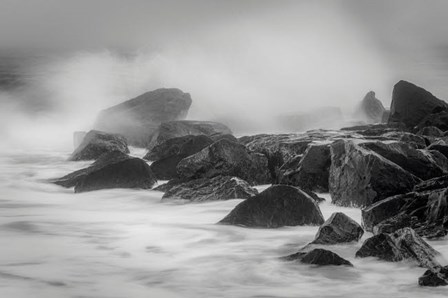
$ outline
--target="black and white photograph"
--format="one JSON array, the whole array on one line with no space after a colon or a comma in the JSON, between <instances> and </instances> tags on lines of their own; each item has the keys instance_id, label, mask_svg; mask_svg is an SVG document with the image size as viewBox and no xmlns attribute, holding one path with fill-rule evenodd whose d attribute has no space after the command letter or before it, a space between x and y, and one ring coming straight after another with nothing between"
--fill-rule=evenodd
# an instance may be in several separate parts
<instances>
[{"instance_id":1,"label":"black and white photograph","mask_svg":"<svg viewBox=\"0 0 448 298\"><path fill-rule=\"evenodd\" d=\"M448 0L0 0L0 298L448 298Z\"/></svg>"}]
</instances>

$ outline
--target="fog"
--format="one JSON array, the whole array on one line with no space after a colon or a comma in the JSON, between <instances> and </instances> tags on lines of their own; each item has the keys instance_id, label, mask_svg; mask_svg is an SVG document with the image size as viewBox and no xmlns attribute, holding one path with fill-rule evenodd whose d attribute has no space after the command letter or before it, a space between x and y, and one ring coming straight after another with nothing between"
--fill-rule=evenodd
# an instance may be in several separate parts
<instances>
[{"instance_id":1,"label":"fog","mask_svg":"<svg viewBox=\"0 0 448 298\"><path fill-rule=\"evenodd\" d=\"M446 51L448 47L446 19L441 17L448 5L443 1L431 1L431 6L418 1L234 1L37 1L0 1L0 35L2 55L37 56L41 58L20 65L24 83L21 87L1 91L0 132L4 145L24 147L30 146L71 147L73 130L89 130L100 110L156 88L175 87L191 94L193 102L188 119L221 120L237 131L277 131L276 119L279 115L304 112L320 107L338 106L348 115L369 90L373 90L385 106L389 106L393 84L401 79L407 79L428 89L441 98L448 98Z\"/></svg>"}]
</instances>

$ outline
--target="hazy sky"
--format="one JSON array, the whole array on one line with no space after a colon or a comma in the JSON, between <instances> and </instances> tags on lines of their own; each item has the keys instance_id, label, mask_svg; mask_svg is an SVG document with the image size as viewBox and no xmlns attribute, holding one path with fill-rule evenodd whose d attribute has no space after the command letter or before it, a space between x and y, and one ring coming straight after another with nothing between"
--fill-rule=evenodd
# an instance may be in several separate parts
<instances>
[{"instance_id":1,"label":"hazy sky","mask_svg":"<svg viewBox=\"0 0 448 298\"><path fill-rule=\"evenodd\" d=\"M27 107L51 107L56 113L45 115L55 121L70 123L69 129L88 129L99 110L150 90L162 87L177 87L192 94L193 104L190 114L191 118L218 119L233 117L239 120L255 120L267 126L277 114L301 112L321 106L337 106L347 109L352 108L370 90L374 90L386 106L390 105L391 93L394 83L401 79L409 80L428 89L438 97L448 99L448 0L400 0L366 1L358 0L266 1L262 0L242 1L184 0L180 1L88 0L0 0L0 50L11 49L15 50L58 49L68 50L70 54L54 60L43 69L33 70L39 79L33 80L33 86L20 96L8 94L0 96L3 102L25 102ZM104 49L118 49L134 55L118 56Z\"/></svg>"}]
</instances>

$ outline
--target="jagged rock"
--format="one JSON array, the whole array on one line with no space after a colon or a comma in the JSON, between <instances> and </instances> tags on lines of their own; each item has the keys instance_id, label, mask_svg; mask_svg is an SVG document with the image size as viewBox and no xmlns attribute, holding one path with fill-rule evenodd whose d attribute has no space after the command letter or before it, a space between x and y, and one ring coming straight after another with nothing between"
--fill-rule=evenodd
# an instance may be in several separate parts
<instances>
[{"instance_id":1,"label":"jagged rock","mask_svg":"<svg viewBox=\"0 0 448 298\"><path fill-rule=\"evenodd\" d=\"M246 200L239 204L223 219L218 223L250 227L275 228L285 226L308 225L319 225L323 223L324 219L320 210L317 204L309 195L297 188L291 186L281 185L274 185L259 194Z\"/></svg>"},{"instance_id":2,"label":"jagged rock","mask_svg":"<svg viewBox=\"0 0 448 298\"><path fill-rule=\"evenodd\" d=\"M353 266L352 263L345 259L344 259L335 253L328 250L316 248L306 253L305 252L301 252L282 258L283 259L289 261L293 261L298 260L302 263L316 265L320 266L333 265L337 266L342 265Z\"/></svg>"},{"instance_id":3,"label":"jagged rock","mask_svg":"<svg viewBox=\"0 0 448 298\"><path fill-rule=\"evenodd\" d=\"M205 178L194 180L173 185L167 189L165 194L163 195L162 199L182 199L196 202L211 201L235 199L246 199L254 196L258 194L257 190L249 185L246 181L236 177L224 176L218 176L210 179Z\"/></svg>"},{"instance_id":4,"label":"jagged rock","mask_svg":"<svg viewBox=\"0 0 448 298\"><path fill-rule=\"evenodd\" d=\"M247 181L252 184L265 184L270 182L270 175L268 169L267 159L263 154L249 152L244 145L239 144L223 139L214 143L195 154L183 159L177 166L177 172L180 179L189 180L200 178L211 178L219 175L226 176L235 176Z\"/></svg>"},{"instance_id":5,"label":"jagged rock","mask_svg":"<svg viewBox=\"0 0 448 298\"><path fill-rule=\"evenodd\" d=\"M353 206L364 207L393 195L409 191L421 180L394 163L374 152L356 145L353 141L339 140L330 145L331 153L331 162L329 180L329 188L333 203L342 206Z\"/></svg>"},{"instance_id":6,"label":"jagged rock","mask_svg":"<svg viewBox=\"0 0 448 298\"><path fill-rule=\"evenodd\" d=\"M116 151L120 151L124 153L129 153L129 151L126 140L125 138L121 136L116 134L112 134L94 130L91 130L86 134L81 143L75 150L70 157L69 160L73 161L88 160L94 160L98 158L105 153Z\"/></svg>"},{"instance_id":7,"label":"jagged rock","mask_svg":"<svg viewBox=\"0 0 448 298\"><path fill-rule=\"evenodd\" d=\"M444 266L446 267L439 268L441 269L435 272L432 270L428 270L419 278L418 282L420 286L432 286L430 287L444 286L448 285L448 266Z\"/></svg>"},{"instance_id":8,"label":"jagged rock","mask_svg":"<svg viewBox=\"0 0 448 298\"><path fill-rule=\"evenodd\" d=\"M434 137L443 137L444 133L443 131L442 131L438 128L434 126L425 126L417 132L417 135L420 135Z\"/></svg>"},{"instance_id":9,"label":"jagged rock","mask_svg":"<svg viewBox=\"0 0 448 298\"><path fill-rule=\"evenodd\" d=\"M328 144L310 144L306 150L303 156L297 164L295 159L286 163L280 168L279 183L284 184L298 186L302 189L307 189L313 191L328 192L328 188L329 168L331 163L330 154L330 148Z\"/></svg>"},{"instance_id":10,"label":"jagged rock","mask_svg":"<svg viewBox=\"0 0 448 298\"><path fill-rule=\"evenodd\" d=\"M375 137L375 139L379 139L382 135L389 133L397 133L397 132L401 133L406 128L402 125L398 124L365 124L363 125L358 125L347 127L345 127L341 128L341 131L346 131L355 132L360 135L365 136Z\"/></svg>"},{"instance_id":11,"label":"jagged rock","mask_svg":"<svg viewBox=\"0 0 448 298\"><path fill-rule=\"evenodd\" d=\"M403 142L415 148L416 149L424 149L428 145L425 138L421 136L413 134L408 132L400 131L393 131L380 135L383 137L396 140L396 141Z\"/></svg>"},{"instance_id":12,"label":"jagged rock","mask_svg":"<svg viewBox=\"0 0 448 298\"><path fill-rule=\"evenodd\" d=\"M398 165L405 170L421 179L425 180L444 175L447 173L440 165L444 165L442 159L446 159L444 156L438 156L437 153L433 155L431 153L424 150L415 149L411 146L402 142L382 143L384 142L368 142L366 143L360 144L360 146L375 152L387 159ZM448 163L447 159L446 163Z\"/></svg>"},{"instance_id":13,"label":"jagged rock","mask_svg":"<svg viewBox=\"0 0 448 298\"><path fill-rule=\"evenodd\" d=\"M445 102L437 98L429 92L424 89L406 81L400 81L394 86L391 105L391 110L388 123L404 123L408 128L412 129L428 116L448 109L448 104Z\"/></svg>"},{"instance_id":14,"label":"jagged rock","mask_svg":"<svg viewBox=\"0 0 448 298\"><path fill-rule=\"evenodd\" d=\"M75 186L75 193L104 189L119 188L146 189L150 189L156 183L156 179L147 163L143 160L139 158L128 158L117 162L109 163L98 169L92 170L81 179Z\"/></svg>"},{"instance_id":15,"label":"jagged rock","mask_svg":"<svg viewBox=\"0 0 448 298\"><path fill-rule=\"evenodd\" d=\"M445 176L442 176L427 180L423 181L415 186L414 189L415 192L421 192L431 190L435 190L439 189L446 188L448 187L448 175L443 175Z\"/></svg>"},{"instance_id":16,"label":"jagged rock","mask_svg":"<svg viewBox=\"0 0 448 298\"><path fill-rule=\"evenodd\" d=\"M413 225L413 217L407 214L403 213L399 213L399 214L382 221L378 224L373 227L373 233L376 235L383 233L385 233L389 234L406 227L412 227Z\"/></svg>"},{"instance_id":17,"label":"jagged rock","mask_svg":"<svg viewBox=\"0 0 448 298\"><path fill-rule=\"evenodd\" d=\"M160 157L150 165L151 169L157 178L163 180L170 180L178 177L177 172L177 166L182 159L197 153L206 147L212 144L213 142L210 138L204 135L195 136L191 135L182 137L170 139L154 148L144 158L149 160L155 157Z\"/></svg>"},{"instance_id":18,"label":"jagged rock","mask_svg":"<svg viewBox=\"0 0 448 298\"><path fill-rule=\"evenodd\" d=\"M355 117L363 120L369 123L378 123L382 122L382 118L385 111L386 111L381 101L375 97L375 92L369 91L361 102L356 112Z\"/></svg>"},{"instance_id":19,"label":"jagged rock","mask_svg":"<svg viewBox=\"0 0 448 298\"><path fill-rule=\"evenodd\" d=\"M426 116L422 121L418 124L417 129L430 126L439 128L443 131L444 131L448 130L448 111L446 110L442 110Z\"/></svg>"},{"instance_id":20,"label":"jagged rock","mask_svg":"<svg viewBox=\"0 0 448 298\"><path fill-rule=\"evenodd\" d=\"M50 179L49 182L68 188L73 187L79 183L86 175L92 172L100 169L105 166L109 164L116 163L126 159L130 158L128 155L120 151L112 151L104 154L99 158L90 166L86 168L78 170L62 177L54 179Z\"/></svg>"},{"instance_id":21,"label":"jagged rock","mask_svg":"<svg viewBox=\"0 0 448 298\"><path fill-rule=\"evenodd\" d=\"M396 231L392 234L382 234L376 235L366 240L361 247L356 253L356 257L364 258L365 257L376 257L382 260L394 262L408 259L416 261L420 266L431 269L440 266L436 258L439 253L435 250L420 237L410 228L405 228Z\"/></svg>"},{"instance_id":22,"label":"jagged rock","mask_svg":"<svg viewBox=\"0 0 448 298\"><path fill-rule=\"evenodd\" d=\"M343 213L337 212L332 214L330 218L320 227L312 244L333 244L357 241L361 238L364 232L360 225L352 219Z\"/></svg>"},{"instance_id":23,"label":"jagged rock","mask_svg":"<svg viewBox=\"0 0 448 298\"><path fill-rule=\"evenodd\" d=\"M154 133L149 144L148 143L147 148L151 150L152 148L165 142L170 139L191 135L204 135L209 137L216 142L219 138L228 138L228 136L224 137L224 135L232 134L231 130L225 125L217 122L205 121L184 120L182 121L171 121L160 124L160 125Z\"/></svg>"},{"instance_id":24,"label":"jagged rock","mask_svg":"<svg viewBox=\"0 0 448 298\"><path fill-rule=\"evenodd\" d=\"M161 123L169 121L185 119L192 102L190 94L182 92L181 90L173 88L169 89L162 88L149 92L147 92L139 96L104 110L99 115L95 124L96 129L123 135L131 145L143 147L147 146L154 132Z\"/></svg>"}]
</instances>

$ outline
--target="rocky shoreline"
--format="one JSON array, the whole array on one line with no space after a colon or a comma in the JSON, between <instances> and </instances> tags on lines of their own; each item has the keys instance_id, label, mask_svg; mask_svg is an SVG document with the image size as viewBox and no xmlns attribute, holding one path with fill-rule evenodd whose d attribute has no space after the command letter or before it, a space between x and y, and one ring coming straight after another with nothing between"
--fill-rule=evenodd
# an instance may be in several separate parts
<instances>
[{"instance_id":1,"label":"rocky shoreline","mask_svg":"<svg viewBox=\"0 0 448 298\"><path fill-rule=\"evenodd\" d=\"M96 126L104 131L93 130L87 133L69 160L94 160L92 166L50 181L64 187L74 187L75 193L114 188L153 189L158 180L170 180L167 184L159 186L154 190L165 192L163 199L181 199L193 202L233 199L245 199L218 223L253 228L274 228L299 225L320 225L319 230L314 241L297 252L281 259L317 265L353 265L329 250L333 244L357 242L365 232L373 233L355 254L357 258L372 257L391 262L406 260L428 269L418 282L421 286L435 286L448 285L448 265L424 239L438 239L448 235L448 103L437 98L429 92L409 82L401 81L394 86L390 111L379 105L374 93L368 92L357 111L370 119L363 124L338 130L313 130L302 133L262 134L236 138L228 127L218 122L185 120L192 100L189 94L176 89L158 89L103 111ZM315 192L330 192L333 204L362 208L362 227L343 213L335 213L325 222L319 207L320 198ZM143 159L129 156L128 144L143 146L149 150ZM252 186L271 183L273 185L260 193Z\"/></svg>"}]
</instances>

